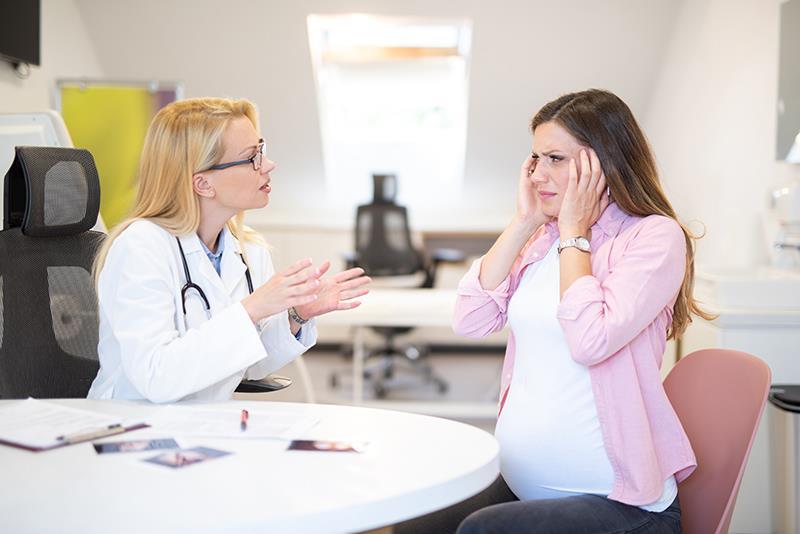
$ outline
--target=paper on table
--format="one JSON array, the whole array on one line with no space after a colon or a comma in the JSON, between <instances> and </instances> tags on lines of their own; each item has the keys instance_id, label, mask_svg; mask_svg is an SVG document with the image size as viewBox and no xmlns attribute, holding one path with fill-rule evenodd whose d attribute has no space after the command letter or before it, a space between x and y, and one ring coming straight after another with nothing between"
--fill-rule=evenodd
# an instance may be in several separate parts
<instances>
[{"instance_id":1,"label":"paper on table","mask_svg":"<svg viewBox=\"0 0 800 534\"><path fill-rule=\"evenodd\" d=\"M0 408L0 440L32 449L44 449L64 444L57 437L98 429L121 423L120 419L105 415L28 398L22 401L6 405Z\"/></svg>"},{"instance_id":2,"label":"paper on table","mask_svg":"<svg viewBox=\"0 0 800 534\"><path fill-rule=\"evenodd\" d=\"M152 429L161 433L177 437L208 437L250 439L257 438L290 439L305 432L318 422L317 418L287 412L263 411L250 410L246 431L240 429L240 409L201 409L184 406L167 406L147 419Z\"/></svg>"}]
</instances>

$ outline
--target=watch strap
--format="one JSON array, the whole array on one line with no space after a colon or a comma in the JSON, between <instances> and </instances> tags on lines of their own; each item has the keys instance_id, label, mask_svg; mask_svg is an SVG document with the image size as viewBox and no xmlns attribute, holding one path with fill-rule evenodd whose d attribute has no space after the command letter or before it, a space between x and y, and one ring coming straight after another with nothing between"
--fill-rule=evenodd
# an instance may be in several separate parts
<instances>
[{"instance_id":1,"label":"watch strap","mask_svg":"<svg viewBox=\"0 0 800 534\"><path fill-rule=\"evenodd\" d=\"M303 319L297 312L293 306L288 309L288 313L289 317L301 326L307 323L309 319Z\"/></svg>"},{"instance_id":2,"label":"watch strap","mask_svg":"<svg viewBox=\"0 0 800 534\"><path fill-rule=\"evenodd\" d=\"M587 238L583 236L576 236L564 240L560 242L557 248L557 252L560 254L564 248L576 248L584 252L590 252L590 247L586 246L581 246L580 241L584 241L588 244L589 243Z\"/></svg>"}]
</instances>

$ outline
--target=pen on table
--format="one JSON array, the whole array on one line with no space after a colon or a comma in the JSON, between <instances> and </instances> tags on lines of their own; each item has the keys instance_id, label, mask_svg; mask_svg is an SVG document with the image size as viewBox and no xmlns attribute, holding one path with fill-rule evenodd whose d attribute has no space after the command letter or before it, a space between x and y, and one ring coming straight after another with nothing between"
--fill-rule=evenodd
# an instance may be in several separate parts
<instances>
[{"instance_id":1,"label":"pen on table","mask_svg":"<svg viewBox=\"0 0 800 534\"><path fill-rule=\"evenodd\" d=\"M91 431L58 436L56 439L65 443L69 444L92 440L97 438L104 437L124 432L127 430L120 424L113 424Z\"/></svg>"},{"instance_id":2,"label":"pen on table","mask_svg":"<svg viewBox=\"0 0 800 534\"><path fill-rule=\"evenodd\" d=\"M245 431L247 430L247 426L249 414L247 410L242 408L241 412L240 425L241 431Z\"/></svg>"}]
</instances>

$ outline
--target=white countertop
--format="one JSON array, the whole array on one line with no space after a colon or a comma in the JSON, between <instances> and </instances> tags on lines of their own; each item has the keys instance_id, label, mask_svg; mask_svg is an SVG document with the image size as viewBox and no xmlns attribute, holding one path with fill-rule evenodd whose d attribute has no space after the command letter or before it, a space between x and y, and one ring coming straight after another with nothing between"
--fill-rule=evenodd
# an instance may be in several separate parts
<instances>
[{"instance_id":1,"label":"white countertop","mask_svg":"<svg viewBox=\"0 0 800 534\"><path fill-rule=\"evenodd\" d=\"M695 275L695 296L705 308L720 316L715 322L724 325L768 324L791 327L800 326L800 272L777 269L765 266L746 269L731 269L722 267L698 266Z\"/></svg>"}]
</instances>

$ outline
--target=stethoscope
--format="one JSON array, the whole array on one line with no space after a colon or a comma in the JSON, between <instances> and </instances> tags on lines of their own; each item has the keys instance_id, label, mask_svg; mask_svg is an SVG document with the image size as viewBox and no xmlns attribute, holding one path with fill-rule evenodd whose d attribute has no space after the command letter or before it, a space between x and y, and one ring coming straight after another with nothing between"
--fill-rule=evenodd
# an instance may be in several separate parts
<instances>
[{"instance_id":1,"label":"stethoscope","mask_svg":"<svg viewBox=\"0 0 800 534\"><path fill-rule=\"evenodd\" d=\"M193 288L198 293L202 300L203 300L206 312L210 312L210 304L204 292L200 286L192 282L184 252L179 238L176 236L177 241L186 278L186 284L182 287L181 291L182 307L184 315L186 314L186 292ZM249 293L253 294L253 286L248 264L241 255L240 258L245 265L246 269L245 274L247 282Z\"/></svg>"}]
</instances>

